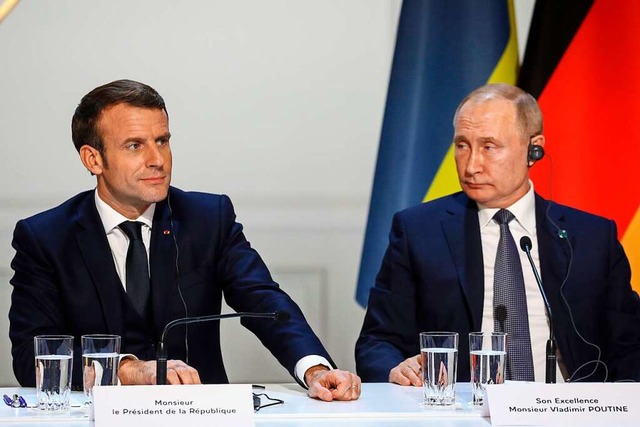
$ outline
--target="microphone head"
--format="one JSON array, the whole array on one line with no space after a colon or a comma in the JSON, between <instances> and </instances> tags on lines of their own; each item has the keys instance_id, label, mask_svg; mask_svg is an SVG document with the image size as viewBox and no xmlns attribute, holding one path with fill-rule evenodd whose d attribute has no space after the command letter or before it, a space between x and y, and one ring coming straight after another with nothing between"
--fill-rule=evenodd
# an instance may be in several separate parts
<instances>
[{"instance_id":1,"label":"microphone head","mask_svg":"<svg viewBox=\"0 0 640 427\"><path fill-rule=\"evenodd\" d=\"M531 239L527 236L523 236L520 240L520 246L523 251L527 252L531 250L532 248L532 243Z\"/></svg>"},{"instance_id":2,"label":"microphone head","mask_svg":"<svg viewBox=\"0 0 640 427\"><path fill-rule=\"evenodd\" d=\"M494 312L494 316L497 321L502 325L505 321L507 317L507 309L505 305L499 305L495 307Z\"/></svg>"},{"instance_id":3,"label":"microphone head","mask_svg":"<svg viewBox=\"0 0 640 427\"><path fill-rule=\"evenodd\" d=\"M276 311L275 314L274 319L278 321L283 321L285 322L291 319L291 316L288 312L284 311Z\"/></svg>"}]
</instances>

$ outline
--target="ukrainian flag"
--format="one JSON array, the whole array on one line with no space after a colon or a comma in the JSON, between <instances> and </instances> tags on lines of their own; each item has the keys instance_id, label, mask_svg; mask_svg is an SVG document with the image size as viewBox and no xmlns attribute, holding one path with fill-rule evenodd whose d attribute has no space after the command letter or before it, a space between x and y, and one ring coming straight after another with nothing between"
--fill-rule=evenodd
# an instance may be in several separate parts
<instances>
[{"instance_id":1,"label":"ukrainian flag","mask_svg":"<svg viewBox=\"0 0 640 427\"><path fill-rule=\"evenodd\" d=\"M365 306L386 249L392 217L395 212L416 204L452 193L460 189L453 160L452 125L454 110L465 95L485 83L500 82L515 84L518 70L518 55L513 5L511 0L403 0L385 113L379 148L356 297L360 305Z\"/></svg>"}]
</instances>

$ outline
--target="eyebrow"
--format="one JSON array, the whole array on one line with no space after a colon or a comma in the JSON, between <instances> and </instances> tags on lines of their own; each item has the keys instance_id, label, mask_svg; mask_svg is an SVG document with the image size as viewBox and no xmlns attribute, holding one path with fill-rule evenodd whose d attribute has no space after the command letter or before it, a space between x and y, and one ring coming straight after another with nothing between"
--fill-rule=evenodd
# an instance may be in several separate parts
<instances>
[{"instance_id":1,"label":"eyebrow","mask_svg":"<svg viewBox=\"0 0 640 427\"><path fill-rule=\"evenodd\" d=\"M493 137L481 137L476 140L481 144L486 143L497 143L500 141ZM465 142L469 141L465 136L461 135L454 136L453 143Z\"/></svg>"},{"instance_id":2,"label":"eyebrow","mask_svg":"<svg viewBox=\"0 0 640 427\"><path fill-rule=\"evenodd\" d=\"M123 145L133 142L141 143L145 141L145 139L140 137L131 137L126 139L125 139L122 144ZM170 132L167 132L155 138L154 141L168 140L172 137Z\"/></svg>"},{"instance_id":3,"label":"eyebrow","mask_svg":"<svg viewBox=\"0 0 640 427\"><path fill-rule=\"evenodd\" d=\"M167 132L162 135L156 138L156 141L163 140L169 140L171 137L171 133L167 131Z\"/></svg>"}]
</instances>

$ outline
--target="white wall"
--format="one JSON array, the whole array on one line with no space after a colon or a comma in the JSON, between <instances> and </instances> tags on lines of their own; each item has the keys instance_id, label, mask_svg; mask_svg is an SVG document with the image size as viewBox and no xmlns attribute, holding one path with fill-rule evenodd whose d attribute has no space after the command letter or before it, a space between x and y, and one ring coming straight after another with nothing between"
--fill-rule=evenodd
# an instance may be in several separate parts
<instances>
[{"instance_id":1,"label":"white wall","mask_svg":"<svg viewBox=\"0 0 640 427\"><path fill-rule=\"evenodd\" d=\"M82 169L70 139L70 118L81 96L97 85L119 78L131 78L151 84L165 97L170 114L174 160L174 184L181 188L230 194L249 239L269 264L276 279L295 297L341 368L354 369L353 348L364 312L353 299L395 36L400 0L195 0L180 2L137 0L84 1L80 0L23 0L0 26L0 218L0 313L7 313L10 295L11 233L17 220L59 203L77 192L94 186L94 180ZM287 375L266 355L254 338L234 322L224 325L224 348L232 381L290 381ZM13 383L5 314L0 319L0 386ZM532 0L516 0L519 22L529 22Z\"/></svg>"}]
</instances>

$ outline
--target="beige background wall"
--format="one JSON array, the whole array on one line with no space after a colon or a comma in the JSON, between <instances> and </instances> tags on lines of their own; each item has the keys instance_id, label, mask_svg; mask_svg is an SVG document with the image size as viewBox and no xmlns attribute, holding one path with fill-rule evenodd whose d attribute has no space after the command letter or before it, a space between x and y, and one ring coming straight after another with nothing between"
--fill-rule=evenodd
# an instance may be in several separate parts
<instances>
[{"instance_id":1,"label":"beige background wall","mask_svg":"<svg viewBox=\"0 0 640 427\"><path fill-rule=\"evenodd\" d=\"M10 298L11 235L16 221L66 200L71 195L94 186L94 180L82 169L70 139L70 118L81 96L97 85L119 78L132 78L153 85L166 99L170 113L174 159L174 184L181 188L230 194L249 239L265 259L277 281L295 297L341 368L354 369L353 348L364 312L353 299L401 0L193 0L186 2L147 0L84 1L80 0L23 0L0 26L0 260L0 386L16 383L11 368L7 315ZM290 381L289 377L236 320L225 323L223 348L232 382ZM527 32L533 0L516 0L521 40Z\"/></svg>"}]
</instances>

